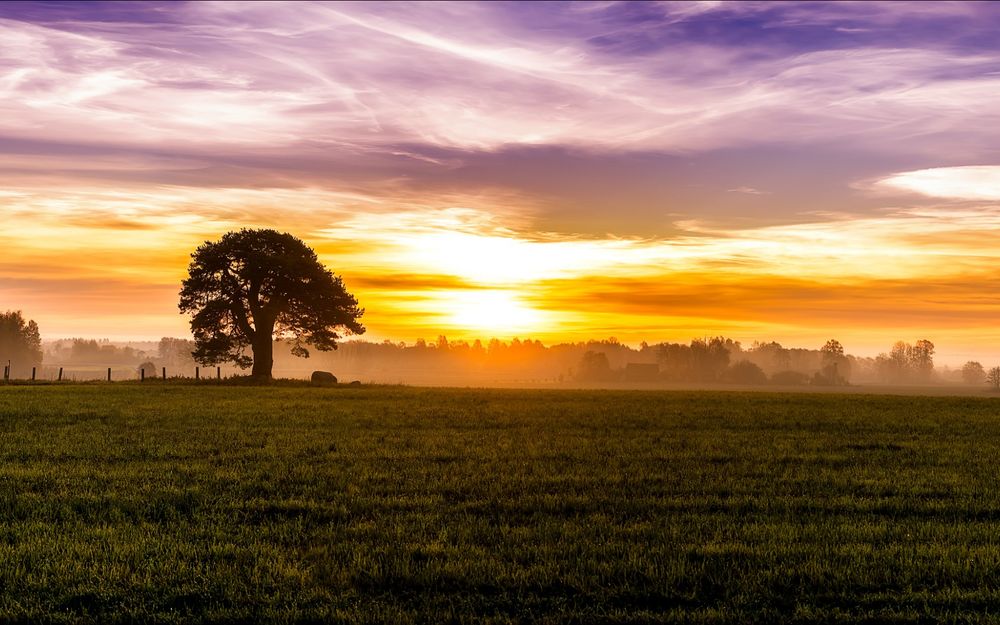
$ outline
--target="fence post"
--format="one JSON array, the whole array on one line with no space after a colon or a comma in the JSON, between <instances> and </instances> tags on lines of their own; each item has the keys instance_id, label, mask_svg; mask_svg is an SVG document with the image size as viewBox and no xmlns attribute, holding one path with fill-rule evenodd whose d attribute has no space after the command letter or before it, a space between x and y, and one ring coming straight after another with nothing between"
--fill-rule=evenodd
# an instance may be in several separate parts
<instances>
[{"instance_id":1,"label":"fence post","mask_svg":"<svg viewBox=\"0 0 1000 625\"><path fill-rule=\"evenodd\" d=\"M141 382L144 381L145 377L145 370L144 368L140 368L140 380Z\"/></svg>"},{"instance_id":2,"label":"fence post","mask_svg":"<svg viewBox=\"0 0 1000 625\"><path fill-rule=\"evenodd\" d=\"M4 380L7 381L9 380L10 372L9 370L10 368L9 364L4 367Z\"/></svg>"},{"instance_id":3,"label":"fence post","mask_svg":"<svg viewBox=\"0 0 1000 625\"><path fill-rule=\"evenodd\" d=\"M112 369L110 366L107 370L107 381L110 382L111 382L112 374Z\"/></svg>"},{"instance_id":4,"label":"fence post","mask_svg":"<svg viewBox=\"0 0 1000 625\"><path fill-rule=\"evenodd\" d=\"M195 375L195 379L198 380L200 379L200 367L196 366Z\"/></svg>"},{"instance_id":5,"label":"fence post","mask_svg":"<svg viewBox=\"0 0 1000 625\"><path fill-rule=\"evenodd\" d=\"M217 366L217 379L220 380L221 380L221 366Z\"/></svg>"},{"instance_id":6,"label":"fence post","mask_svg":"<svg viewBox=\"0 0 1000 625\"><path fill-rule=\"evenodd\" d=\"M63 373L63 367L60 367L59 369L58 376L58 380L56 381L62 381Z\"/></svg>"},{"instance_id":7,"label":"fence post","mask_svg":"<svg viewBox=\"0 0 1000 625\"><path fill-rule=\"evenodd\" d=\"M36 379L36 367L32 367L31 381L35 381Z\"/></svg>"},{"instance_id":8,"label":"fence post","mask_svg":"<svg viewBox=\"0 0 1000 625\"><path fill-rule=\"evenodd\" d=\"M167 369L165 366L163 369L163 379L166 380L167 378Z\"/></svg>"}]
</instances>

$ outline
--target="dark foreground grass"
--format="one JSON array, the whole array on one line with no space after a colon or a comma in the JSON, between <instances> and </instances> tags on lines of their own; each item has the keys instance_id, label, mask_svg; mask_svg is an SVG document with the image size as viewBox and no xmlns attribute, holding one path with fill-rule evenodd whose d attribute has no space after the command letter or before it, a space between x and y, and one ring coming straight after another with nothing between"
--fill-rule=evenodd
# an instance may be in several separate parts
<instances>
[{"instance_id":1,"label":"dark foreground grass","mask_svg":"<svg viewBox=\"0 0 1000 625\"><path fill-rule=\"evenodd\" d=\"M458 390L391 388L332 389L110 385L0 388L0 622L279 622L438 623L463 622L635 623L670 622L994 622L1000 615L1000 402L970 398L711 393Z\"/></svg>"}]
</instances>

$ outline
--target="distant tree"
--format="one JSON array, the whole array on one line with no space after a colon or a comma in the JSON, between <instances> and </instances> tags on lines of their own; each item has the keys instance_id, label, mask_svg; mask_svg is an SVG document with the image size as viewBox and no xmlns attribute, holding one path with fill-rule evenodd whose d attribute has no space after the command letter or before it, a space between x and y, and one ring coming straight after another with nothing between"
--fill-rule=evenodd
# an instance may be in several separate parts
<instances>
[{"instance_id":1,"label":"distant tree","mask_svg":"<svg viewBox=\"0 0 1000 625\"><path fill-rule=\"evenodd\" d=\"M995 390L1000 390L1000 367L993 367L987 372L986 377L987 384L988 384Z\"/></svg>"},{"instance_id":2,"label":"distant tree","mask_svg":"<svg viewBox=\"0 0 1000 625\"><path fill-rule=\"evenodd\" d=\"M739 348L739 344L722 337L715 337L707 340L697 338L690 343L690 361L692 378L699 381L716 381L729 364L731 347Z\"/></svg>"},{"instance_id":3,"label":"distant tree","mask_svg":"<svg viewBox=\"0 0 1000 625\"><path fill-rule=\"evenodd\" d=\"M833 363L824 367L819 371L815 373L811 379L811 384L819 386L840 386L848 384L847 380L839 374L837 367L837 363Z\"/></svg>"},{"instance_id":4,"label":"distant tree","mask_svg":"<svg viewBox=\"0 0 1000 625\"><path fill-rule=\"evenodd\" d=\"M156 377L157 372L157 368L155 364L150 361L143 362L137 369L137 372L143 373L146 378L151 378Z\"/></svg>"},{"instance_id":5,"label":"distant tree","mask_svg":"<svg viewBox=\"0 0 1000 625\"><path fill-rule=\"evenodd\" d=\"M983 367L979 362L973 361L968 361L962 368L961 372L963 381L967 384L974 385L978 385L983 383L986 377L986 373Z\"/></svg>"},{"instance_id":6,"label":"distant tree","mask_svg":"<svg viewBox=\"0 0 1000 625\"><path fill-rule=\"evenodd\" d=\"M821 368L814 378L815 383L827 385L841 385L846 384L850 375L850 361L845 355L843 346L839 341L832 339L827 341L820 350L821 356Z\"/></svg>"},{"instance_id":7,"label":"distant tree","mask_svg":"<svg viewBox=\"0 0 1000 625\"><path fill-rule=\"evenodd\" d=\"M910 364L912 373L915 378L920 381L926 381L930 379L933 373L933 363L934 345L930 340L923 339L917 341L910 350Z\"/></svg>"},{"instance_id":8,"label":"distant tree","mask_svg":"<svg viewBox=\"0 0 1000 625\"><path fill-rule=\"evenodd\" d=\"M12 367L24 370L41 363L43 353L41 347L41 340L38 325L34 320L25 321L21 311L8 311L0 314L0 360L5 368L9 360Z\"/></svg>"},{"instance_id":9,"label":"distant tree","mask_svg":"<svg viewBox=\"0 0 1000 625\"><path fill-rule=\"evenodd\" d=\"M758 385L767 383L768 379L764 371L757 365L749 361L744 360L735 363L728 368L722 375L722 381L730 383L737 384Z\"/></svg>"},{"instance_id":10,"label":"distant tree","mask_svg":"<svg viewBox=\"0 0 1000 625\"><path fill-rule=\"evenodd\" d=\"M912 346L902 341L898 341L892 345L889 355L889 359L891 366L891 375L892 381L897 383L905 381L909 376L910 364L911 364Z\"/></svg>"},{"instance_id":11,"label":"distant tree","mask_svg":"<svg viewBox=\"0 0 1000 625\"><path fill-rule=\"evenodd\" d=\"M196 349L196 345L193 340L169 337L162 337L158 344L158 354L159 358L165 365L172 366L179 366L184 367L195 363L193 354Z\"/></svg>"},{"instance_id":12,"label":"distant tree","mask_svg":"<svg viewBox=\"0 0 1000 625\"><path fill-rule=\"evenodd\" d=\"M96 364L100 362L101 352L101 345L98 341L91 339L76 338L72 340L70 351L70 361L77 363L81 363Z\"/></svg>"},{"instance_id":13,"label":"distant tree","mask_svg":"<svg viewBox=\"0 0 1000 625\"><path fill-rule=\"evenodd\" d=\"M784 348L778 343L773 341L769 343L755 343L748 353L764 355L764 366L769 367L773 370L781 371L788 370L791 364L791 358L789 350Z\"/></svg>"},{"instance_id":14,"label":"distant tree","mask_svg":"<svg viewBox=\"0 0 1000 625\"><path fill-rule=\"evenodd\" d=\"M839 341L833 339L829 339L820 350L824 360L833 360L844 356L844 349L842 345Z\"/></svg>"},{"instance_id":15,"label":"distant tree","mask_svg":"<svg viewBox=\"0 0 1000 625\"><path fill-rule=\"evenodd\" d=\"M576 378L581 381L609 381L613 376L609 361L607 356L604 352L587 351L583 355L577 368Z\"/></svg>"},{"instance_id":16,"label":"distant tree","mask_svg":"<svg viewBox=\"0 0 1000 625\"><path fill-rule=\"evenodd\" d=\"M336 349L340 333L360 334L366 331L359 321L363 312L354 296L347 291L341 279L323 266L312 249L292 235L267 229L244 229L227 233L218 242L206 242L193 253L188 278L183 281L179 306L181 312L192 314L191 326L196 345L194 358L205 365L232 362L242 369L252 366L252 376L270 380L273 366L273 340L289 340L292 344L291 354L301 357L309 357L307 344L321 351ZM247 347L252 351L252 357L246 354Z\"/></svg>"},{"instance_id":17,"label":"distant tree","mask_svg":"<svg viewBox=\"0 0 1000 625\"><path fill-rule=\"evenodd\" d=\"M662 374L665 379L674 381L691 379L691 350L689 346L676 343L662 343L656 346L656 358Z\"/></svg>"}]
</instances>

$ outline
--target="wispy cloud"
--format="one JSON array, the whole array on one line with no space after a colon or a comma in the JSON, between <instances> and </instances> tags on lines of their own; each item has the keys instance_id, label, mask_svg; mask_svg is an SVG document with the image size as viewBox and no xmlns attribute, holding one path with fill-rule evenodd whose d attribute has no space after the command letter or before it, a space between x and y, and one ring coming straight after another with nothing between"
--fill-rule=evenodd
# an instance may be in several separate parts
<instances>
[{"instance_id":1,"label":"wispy cloud","mask_svg":"<svg viewBox=\"0 0 1000 625\"><path fill-rule=\"evenodd\" d=\"M533 30L497 8L481 5L248 4L235 9L215 2L177 6L177 24L91 23L85 21L46 23L0 20L4 133L14 136L73 138L119 145L294 145L304 141L373 146L411 142L487 150L510 144L554 144L626 149L691 150L772 139L777 129L783 141L832 140L848 134L864 144L920 138L921 145L949 140L936 134L994 127L997 115L987 96L999 87L995 51L862 45L849 49L806 49L788 56L752 43L741 48L676 38L640 55L616 54L592 42L620 31L609 9L586 41L579 38L583 26ZM772 7L765 15L776 24L836 22L851 13L882 17L917 11L889 6L845 9L824 4L809 11ZM663 16L666 24L711 12L733 13L733 5L670 7ZM991 138L969 136L962 140L982 146ZM561 24L570 17L552 15Z\"/></svg>"},{"instance_id":2,"label":"wispy cloud","mask_svg":"<svg viewBox=\"0 0 1000 625\"><path fill-rule=\"evenodd\" d=\"M665 338L708 326L806 336L809 327L845 315L870 328L905 322L916 312L979 323L993 310L968 286L987 277L1000 220L993 203L1000 197L995 148L1000 132L994 94L1000 91L1000 10L988 3L355 3L17 4L0 6L0 248L0 293L38 307L57 331L68 332L73 316L52 307L67 275L93 287L91 299L114 309L129 291L160 293L144 301L170 302L192 248L203 240L243 225L275 226L304 236L334 268L353 279L373 316L372 331L393 338L443 325L457 332L488 310L503 311L510 329L557 328L552 335L603 331L616 326ZM183 327L169 305L160 313L144 307L133 327ZM893 313L886 293L899 294L906 280L923 288L927 298Z\"/></svg>"},{"instance_id":3,"label":"wispy cloud","mask_svg":"<svg viewBox=\"0 0 1000 625\"><path fill-rule=\"evenodd\" d=\"M876 182L877 187L915 193L933 197L980 201L1000 201L1000 165L943 167L896 173Z\"/></svg>"},{"instance_id":4,"label":"wispy cloud","mask_svg":"<svg viewBox=\"0 0 1000 625\"><path fill-rule=\"evenodd\" d=\"M731 189L728 189L727 192L734 193L738 193L752 195L766 195L770 194L770 192L757 189L752 187L746 186L742 186Z\"/></svg>"}]
</instances>

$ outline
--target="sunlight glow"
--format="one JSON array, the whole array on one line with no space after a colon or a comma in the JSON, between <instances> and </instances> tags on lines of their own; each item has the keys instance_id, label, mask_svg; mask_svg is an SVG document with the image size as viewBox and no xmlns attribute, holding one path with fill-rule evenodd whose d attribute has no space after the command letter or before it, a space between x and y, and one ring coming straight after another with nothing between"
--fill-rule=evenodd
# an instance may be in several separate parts
<instances>
[{"instance_id":1,"label":"sunlight glow","mask_svg":"<svg viewBox=\"0 0 1000 625\"><path fill-rule=\"evenodd\" d=\"M464 330L473 330L504 336L520 332L531 332L543 329L546 324L546 315L524 303L519 295L512 291L494 290L449 291L437 294L443 311L446 311L447 322Z\"/></svg>"}]
</instances>

